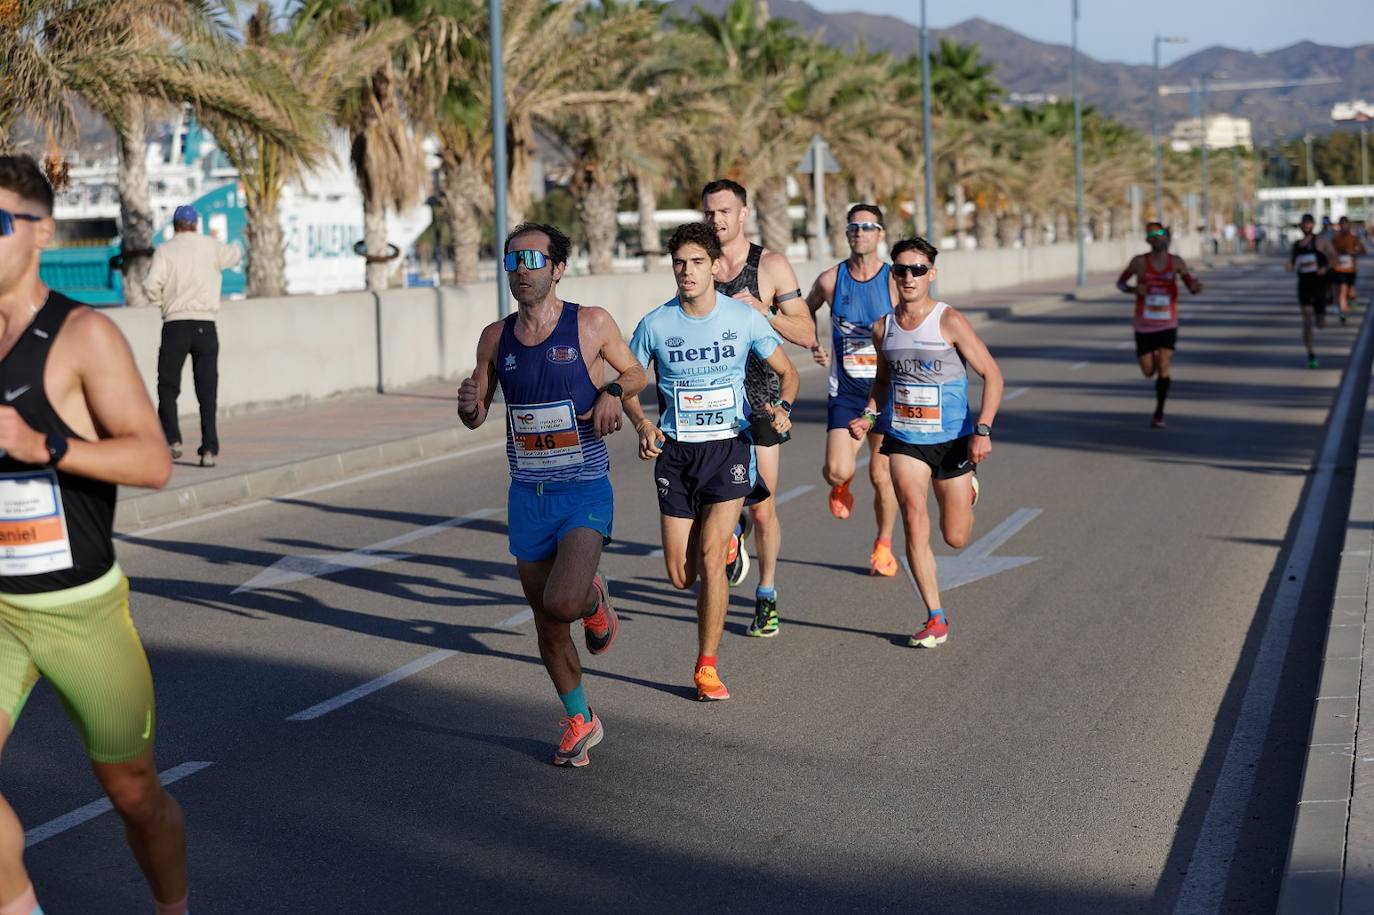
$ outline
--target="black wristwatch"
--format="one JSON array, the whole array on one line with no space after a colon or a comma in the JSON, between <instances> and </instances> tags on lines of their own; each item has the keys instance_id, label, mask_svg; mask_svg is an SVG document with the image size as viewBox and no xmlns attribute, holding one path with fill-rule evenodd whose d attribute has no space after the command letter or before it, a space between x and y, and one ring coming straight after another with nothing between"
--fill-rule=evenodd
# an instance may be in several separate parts
<instances>
[{"instance_id":1,"label":"black wristwatch","mask_svg":"<svg viewBox=\"0 0 1374 915\"><path fill-rule=\"evenodd\" d=\"M48 453L48 460L44 466L49 467L55 467L68 451L69 443L67 438L60 435L48 434L45 440Z\"/></svg>"},{"instance_id":2,"label":"black wristwatch","mask_svg":"<svg viewBox=\"0 0 1374 915\"><path fill-rule=\"evenodd\" d=\"M605 386L602 390L603 393L608 393L618 399L622 398L624 393L622 386L615 382L611 382Z\"/></svg>"},{"instance_id":3,"label":"black wristwatch","mask_svg":"<svg viewBox=\"0 0 1374 915\"><path fill-rule=\"evenodd\" d=\"M990 437L993 428L989 425L984 423L980 423L975 426L974 434L981 436Z\"/></svg>"},{"instance_id":4,"label":"black wristwatch","mask_svg":"<svg viewBox=\"0 0 1374 915\"><path fill-rule=\"evenodd\" d=\"M778 399L773 401L773 405L780 408L790 416L792 409L792 405L785 400Z\"/></svg>"}]
</instances>

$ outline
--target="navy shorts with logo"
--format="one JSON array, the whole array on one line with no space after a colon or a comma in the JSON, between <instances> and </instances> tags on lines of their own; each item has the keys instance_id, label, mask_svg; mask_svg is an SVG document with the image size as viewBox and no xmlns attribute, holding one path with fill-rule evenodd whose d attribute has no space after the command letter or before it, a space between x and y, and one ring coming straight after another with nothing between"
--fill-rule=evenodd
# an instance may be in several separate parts
<instances>
[{"instance_id":1,"label":"navy shorts with logo","mask_svg":"<svg viewBox=\"0 0 1374 915\"><path fill-rule=\"evenodd\" d=\"M671 517L697 518L704 506L743 498L747 506L766 500L770 494L765 484L757 475L752 446L743 436L730 439L686 444L667 438L653 468L661 514Z\"/></svg>"},{"instance_id":2,"label":"navy shorts with logo","mask_svg":"<svg viewBox=\"0 0 1374 915\"><path fill-rule=\"evenodd\" d=\"M896 454L912 457L922 461L930 467L933 479L939 480L952 479L973 472L974 466L969 456L971 434L947 442L924 445L905 443L887 434L879 453L890 456Z\"/></svg>"}]
</instances>

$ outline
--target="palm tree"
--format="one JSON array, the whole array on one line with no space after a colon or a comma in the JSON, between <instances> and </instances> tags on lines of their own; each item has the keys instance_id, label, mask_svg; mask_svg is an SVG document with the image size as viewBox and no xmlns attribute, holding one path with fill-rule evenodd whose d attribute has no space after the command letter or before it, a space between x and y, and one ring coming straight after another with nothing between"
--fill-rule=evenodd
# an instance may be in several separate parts
<instances>
[{"instance_id":1,"label":"palm tree","mask_svg":"<svg viewBox=\"0 0 1374 915\"><path fill-rule=\"evenodd\" d=\"M734 113L733 123L713 136L718 145L709 153L716 167L712 177L733 177L753 188L753 204L764 246L781 252L792 242L791 220L787 213L786 177L799 160L811 135L804 119L797 116L804 101L805 79L799 62L815 55L816 45L797 36L792 21L768 18L766 3L751 0L733 0L719 17L696 8L695 19L679 26L698 30L712 42L715 73L728 81L724 93Z\"/></svg>"},{"instance_id":2,"label":"palm tree","mask_svg":"<svg viewBox=\"0 0 1374 915\"><path fill-rule=\"evenodd\" d=\"M154 229L147 182L144 144L149 107L161 104L189 105L199 117L217 116L246 123L287 143L299 139L300 131L292 116L294 86L274 82L269 75L253 71L225 51L226 22L219 5L195 0L52 0L22 3L9 12L10 28L0 29L0 71L6 75L5 92L0 97L0 149L12 142L13 125L22 115L47 131L55 145L75 139L74 99L81 98L113 126L118 137L122 243L125 254L126 296L130 305L147 303L141 280L149 265Z\"/></svg>"},{"instance_id":3,"label":"palm tree","mask_svg":"<svg viewBox=\"0 0 1374 915\"><path fill-rule=\"evenodd\" d=\"M343 95L334 116L336 124L349 133L349 155L363 199L364 245L368 259L366 271L367 289L386 289L390 272L385 220L388 210L402 211L421 201L426 181L424 156L418 131L428 121L447 88L450 62L458 39L459 23L450 13L452 5L433 0L315 0L298 10L297 19L314 20L328 33L362 35L381 26L401 24L406 32L385 61L356 79Z\"/></svg>"}]
</instances>

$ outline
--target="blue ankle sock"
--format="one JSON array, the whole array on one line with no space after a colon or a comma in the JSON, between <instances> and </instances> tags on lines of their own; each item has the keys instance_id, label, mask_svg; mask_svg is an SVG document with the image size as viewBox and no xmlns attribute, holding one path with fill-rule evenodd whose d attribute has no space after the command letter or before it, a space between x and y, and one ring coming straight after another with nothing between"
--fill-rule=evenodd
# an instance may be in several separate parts
<instances>
[{"instance_id":1,"label":"blue ankle sock","mask_svg":"<svg viewBox=\"0 0 1374 915\"><path fill-rule=\"evenodd\" d=\"M931 620L933 620L938 617L941 621L945 621L944 619L945 615L943 609L939 608L934 608L929 610L929 616Z\"/></svg>"},{"instance_id":2,"label":"blue ankle sock","mask_svg":"<svg viewBox=\"0 0 1374 915\"><path fill-rule=\"evenodd\" d=\"M567 715L571 718L581 714L585 723L591 721L591 713L581 685L573 690L559 697L565 708Z\"/></svg>"},{"instance_id":3,"label":"blue ankle sock","mask_svg":"<svg viewBox=\"0 0 1374 915\"><path fill-rule=\"evenodd\" d=\"M742 533L742 523L737 522L733 532L734 536L739 537Z\"/></svg>"},{"instance_id":4,"label":"blue ankle sock","mask_svg":"<svg viewBox=\"0 0 1374 915\"><path fill-rule=\"evenodd\" d=\"M768 587L758 586L756 589L756 599L769 600L775 600L777 595L776 587Z\"/></svg>"}]
</instances>

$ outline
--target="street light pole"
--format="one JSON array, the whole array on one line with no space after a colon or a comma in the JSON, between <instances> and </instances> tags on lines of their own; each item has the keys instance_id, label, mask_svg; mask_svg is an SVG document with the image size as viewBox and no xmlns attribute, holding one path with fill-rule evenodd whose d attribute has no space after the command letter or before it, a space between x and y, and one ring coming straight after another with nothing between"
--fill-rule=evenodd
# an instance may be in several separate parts
<instances>
[{"instance_id":1,"label":"street light pole","mask_svg":"<svg viewBox=\"0 0 1374 915\"><path fill-rule=\"evenodd\" d=\"M1153 42L1153 83L1152 112L1153 149L1154 157L1155 207L1154 218L1162 223L1164 219L1162 180L1162 158L1159 119L1159 105L1160 91L1159 76L1161 43L1184 43L1186 39L1178 37L1168 37L1155 34Z\"/></svg>"},{"instance_id":2,"label":"street light pole","mask_svg":"<svg viewBox=\"0 0 1374 915\"><path fill-rule=\"evenodd\" d=\"M1078 30L1078 0L1072 0L1072 80L1074 123L1074 140L1076 183L1076 222L1077 254L1077 285L1081 287L1086 285L1085 218L1082 135L1081 101L1079 89Z\"/></svg>"},{"instance_id":3,"label":"street light pole","mask_svg":"<svg viewBox=\"0 0 1374 915\"><path fill-rule=\"evenodd\" d=\"M925 238L934 245L934 190L933 186L931 97L932 93L930 70L926 13L926 0L920 0L920 39L922 95L922 133L924 182Z\"/></svg>"},{"instance_id":4,"label":"street light pole","mask_svg":"<svg viewBox=\"0 0 1374 915\"><path fill-rule=\"evenodd\" d=\"M504 44L501 0L488 0L490 48L491 115L494 183L495 242L497 247L497 273L496 277L498 316L504 319L509 313L508 286L505 280L502 249L507 231L507 173L506 124L504 98Z\"/></svg>"},{"instance_id":5,"label":"street light pole","mask_svg":"<svg viewBox=\"0 0 1374 915\"><path fill-rule=\"evenodd\" d=\"M1369 184L1367 148L1368 127L1362 124L1360 138L1361 160L1361 182L1363 187L1367 188ZM1364 218L1367 226L1369 220L1369 198L1366 194L1361 196L1364 209Z\"/></svg>"},{"instance_id":6,"label":"street light pole","mask_svg":"<svg viewBox=\"0 0 1374 915\"><path fill-rule=\"evenodd\" d=\"M1201 161L1202 175L1202 217L1204 228L1205 261L1211 252L1211 233L1209 191L1210 182L1209 165L1208 108L1207 101L1208 77L1204 74L1200 81L1200 88L1202 151Z\"/></svg>"}]
</instances>

